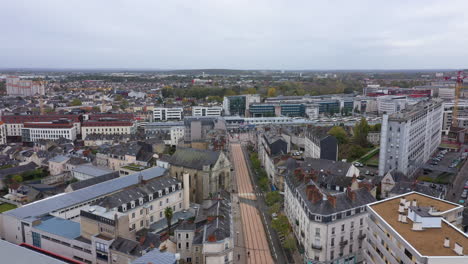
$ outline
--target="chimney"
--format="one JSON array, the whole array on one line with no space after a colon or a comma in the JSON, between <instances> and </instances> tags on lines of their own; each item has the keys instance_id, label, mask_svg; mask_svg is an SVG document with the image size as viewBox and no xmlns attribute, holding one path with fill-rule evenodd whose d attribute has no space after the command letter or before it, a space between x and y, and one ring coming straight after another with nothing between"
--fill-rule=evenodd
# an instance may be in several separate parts
<instances>
[{"instance_id":1,"label":"chimney","mask_svg":"<svg viewBox=\"0 0 468 264\"><path fill-rule=\"evenodd\" d=\"M406 201L405 197L404 196L400 198L400 204L401 204L405 205Z\"/></svg>"},{"instance_id":2,"label":"chimney","mask_svg":"<svg viewBox=\"0 0 468 264\"><path fill-rule=\"evenodd\" d=\"M357 200L356 199L356 193L354 191L353 192L349 186L346 191L348 198L352 200L353 201Z\"/></svg>"},{"instance_id":3,"label":"chimney","mask_svg":"<svg viewBox=\"0 0 468 264\"><path fill-rule=\"evenodd\" d=\"M327 198L331 205L335 208L336 208L336 197L332 195L327 195Z\"/></svg>"},{"instance_id":4,"label":"chimney","mask_svg":"<svg viewBox=\"0 0 468 264\"><path fill-rule=\"evenodd\" d=\"M401 214L401 222L403 223L407 223L407 215L405 214Z\"/></svg>"},{"instance_id":5,"label":"chimney","mask_svg":"<svg viewBox=\"0 0 468 264\"><path fill-rule=\"evenodd\" d=\"M313 203L315 203L321 200L323 196L319 190L315 185L308 185L307 188L307 196L308 200L309 200Z\"/></svg>"},{"instance_id":6,"label":"chimney","mask_svg":"<svg viewBox=\"0 0 468 264\"><path fill-rule=\"evenodd\" d=\"M184 172L183 175L183 208L184 210L188 210L190 205L190 199L189 201L190 195L190 189L189 178L189 174Z\"/></svg>"},{"instance_id":7,"label":"chimney","mask_svg":"<svg viewBox=\"0 0 468 264\"><path fill-rule=\"evenodd\" d=\"M404 204L402 203L399 204L398 212L400 213L404 213L405 211Z\"/></svg>"},{"instance_id":8,"label":"chimney","mask_svg":"<svg viewBox=\"0 0 468 264\"><path fill-rule=\"evenodd\" d=\"M445 237L443 246L446 248L449 248L450 246L450 239L447 237Z\"/></svg>"},{"instance_id":9,"label":"chimney","mask_svg":"<svg viewBox=\"0 0 468 264\"><path fill-rule=\"evenodd\" d=\"M353 175L351 183L351 190L355 190L359 189L359 185L356 175Z\"/></svg>"},{"instance_id":10,"label":"chimney","mask_svg":"<svg viewBox=\"0 0 468 264\"><path fill-rule=\"evenodd\" d=\"M417 203L416 199L413 199L412 204L410 204L414 207L417 207Z\"/></svg>"}]
</instances>

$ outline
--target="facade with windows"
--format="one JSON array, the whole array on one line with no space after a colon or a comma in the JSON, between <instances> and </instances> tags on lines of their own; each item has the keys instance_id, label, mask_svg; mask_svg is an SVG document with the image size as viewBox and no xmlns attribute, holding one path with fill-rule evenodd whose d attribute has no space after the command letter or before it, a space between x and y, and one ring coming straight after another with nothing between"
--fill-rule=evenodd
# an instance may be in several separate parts
<instances>
[{"instance_id":1,"label":"facade with windows","mask_svg":"<svg viewBox=\"0 0 468 264\"><path fill-rule=\"evenodd\" d=\"M222 107L218 106L207 107L203 106L195 106L193 107L192 108L192 116L202 117L209 116L221 116L223 110Z\"/></svg>"},{"instance_id":2,"label":"facade with windows","mask_svg":"<svg viewBox=\"0 0 468 264\"><path fill-rule=\"evenodd\" d=\"M250 116L255 117L269 117L280 116L297 117L301 117L305 116L306 108L304 104L251 104L249 107Z\"/></svg>"},{"instance_id":3,"label":"facade with windows","mask_svg":"<svg viewBox=\"0 0 468 264\"><path fill-rule=\"evenodd\" d=\"M348 189L344 192L333 194L324 191L317 186L311 177L299 174L286 177L284 206L286 215L292 227L295 236L304 252L305 263L360 263L363 259L361 252L365 238L367 213L366 204L374 202L375 199L366 188Z\"/></svg>"},{"instance_id":4,"label":"facade with windows","mask_svg":"<svg viewBox=\"0 0 468 264\"><path fill-rule=\"evenodd\" d=\"M177 120L181 120L183 116L183 108L181 107L166 108L162 107L158 107L153 109L153 120L156 121L160 121Z\"/></svg>"},{"instance_id":5,"label":"facade with windows","mask_svg":"<svg viewBox=\"0 0 468 264\"><path fill-rule=\"evenodd\" d=\"M81 127L82 131L82 139L86 139L87 135L93 134L116 135L125 135L134 134L136 131L136 126L134 122L129 120L128 121L124 120L122 121L114 120L110 121L92 120L84 121Z\"/></svg>"},{"instance_id":6,"label":"facade with windows","mask_svg":"<svg viewBox=\"0 0 468 264\"><path fill-rule=\"evenodd\" d=\"M443 111L441 101L437 100L433 100L419 103L408 107L403 111L390 115L384 115L382 121L379 160L379 175L384 176L388 171L395 170L409 176L413 175L421 165L428 161L431 156L437 149L441 142Z\"/></svg>"},{"instance_id":7,"label":"facade with windows","mask_svg":"<svg viewBox=\"0 0 468 264\"><path fill-rule=\"evenodd\" d=\"M230 96L225 96L223 100L223 106L224 114L227 116L244 116L249 113L248 112L250 104L257 103L261 102L260 101L260 95L258 94L248 94L244 95Z\"/></svg>"},{"instance_id":8,"label":"facade with windows","mask_svg":"<svg viewBox=\"0 0 468 264\"><path fill-rule=\"evenodd\" d=\"M76 128L73 124L66 121L55 121L51 122L43 122L25 123L22 129L22 142L36 142L41 139L52 140L58 140L59 138L63 138L74 141L76 138L77 133Z\"/></svg>"}]
</instances>

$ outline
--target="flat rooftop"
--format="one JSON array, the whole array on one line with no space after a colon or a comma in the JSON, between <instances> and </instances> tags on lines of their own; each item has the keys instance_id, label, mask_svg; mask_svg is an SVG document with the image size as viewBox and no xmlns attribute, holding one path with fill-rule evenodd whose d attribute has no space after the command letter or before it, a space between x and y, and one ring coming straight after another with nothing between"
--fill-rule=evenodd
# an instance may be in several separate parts
<instances>
[{"instance_id":1,"label":"flat rooftop","mask_svg":"<svg viewBox=\"0 0 468 264\"><path fill-rule=\"evenodd\" d=\"M38 225L33 227L37 229L48 233L63 237L70 239L74 239L80 236L81 228L80 223L71 221L70 220L54 217L49 218L45 219Z\"/></svg>"},{"instance_id":2,"label":"flat rooftop","mask_svg":"<svg viewBox=\"0 0 468 264\"><path fill-rule=\"evenodd\" d=\"M405 198L408 202L416 199L418 207L428 207L432 206L439 212L443 213L456 208L460 208L461 206L442 200L430 197L415 192L389 199L370 205L370 208L376 212L389 225L415 249L423 256L458 256L453 249L455 242L462 246L466 255L468 248L468 237L460 230L442 220L441 228L427 228L420 231L416 231L412 230L413 222L407 217L407 223L398 222L398 211L400 202L400 198ZM443 247L446 236L450 239L450 248Z\"/></svg>"}]
</instances>

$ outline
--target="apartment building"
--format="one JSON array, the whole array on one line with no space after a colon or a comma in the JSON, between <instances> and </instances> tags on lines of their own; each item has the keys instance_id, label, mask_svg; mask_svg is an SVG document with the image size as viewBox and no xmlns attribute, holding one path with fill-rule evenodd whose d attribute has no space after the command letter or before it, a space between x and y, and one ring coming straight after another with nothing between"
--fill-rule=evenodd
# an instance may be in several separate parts
<instances>
[{"instance_id":1,"label":"apartment building","mask_svg":"<svg viewBox=\"0 0 468 264\"><path fill-rule=\"evenodd\" d=\"M148 123L144 126L146 138L151 138L161 134L162 133L169 133L170 137L170 145L174 146L179 144L179 142L183 141L185 133L185 127L183 121L178 121L174 122L154 122Z\"/></svg>"},{"instance_id":2,"label":"apartment building","mask_svg":"<svg viewBox=\"0 0 468 264\"><path fill-rule=\"evenodd\" d=\"M409 106L403 111L390 115L384 115L382 120L379 165L379 175L383 176L389 171L394 169L410 176L414 174L420 165L426 162L437 149L440 144L441 140L443 110L441 100L422 101L415 105Z\"/></svg>"},{"instance_id":3,"label":"apartment building","mask_svg":"<svg viewBox=\"0 0 468 264\"><path fill-rule=\"evenodd\" d=\"M431 264L459 264L468 262L468 236L459 229L462 220L463 206L416 192L412 192L367 205L367 210L369 214L367 236L364 245L364 255L366 263L385 264L383 263L398 264L422 263Z\"/></svg>"},{"instance_id":4,"label":"apartment building","mask_svg":"<svg viewBox=\"0 0 468 264\"><path fill-rule=\"evenodd\" d=\"M195 219L198 224L186 221L179 225L174 232L174 236L176 247L176 251L186 263L200 264L223 263L233 263L234 236L233 231L233 222L230 201L230 194L223 191L214 195L212 198L204 200L196 214Z\"/></svg>"},{"instance_id":5,"label":"apartment building","mask_svg":"<svg viewBox=\"0 0 468 264\"><path fill-rule=\"evenodd\" d=\"M83 121L81 128L82 132L81 133L84 140L87 136L91 134L117 135L121 135L125 134L127 135L136 133L136 125L133 121L129 120L104 119L103 119L99 120L93 120Z\"/></svg>"},{"instance_id":6,"label":"apartment building","mask_svg":"<svg viewBox=\"0 0 468 264\"><path fill-rule=\"evenodd\" d=\"M16 96L28 96L45 95L45 87L44 82L40 81L27 80L23 80L18 77L14 76L10 76L6 78L6 87L7 95Z\"/></svg>"},{"instance_id":7,"label":"apartment building","mask_svg":"<svg viewBox=\"0 0 468 264\"><path fill-rule=\"evenodd\" d=\"M304 157L307 157L319 159L338 160L338 142L336 138L328 134L330 127L322 127L308 126L305 132L304 146L305 148Z\"/></svg>"},{"instance_id":8,"label":"apartment building","mask_svg":"<svg viewBox=\"0 0 468 264\"><path fill-rule=\"evenodd\" d=\"M181 120L183 116L183 108L181 107L173 107L169 108L163 107L155 107L153 111L153 120L156 121L180 120Z\"/></svg>"},{"instance_id":9,"label":"apartment building","mask_svg":"<svg viewBox=\"0 0 468 264\"><path fill-rule=\"evenodd\" d=\"M192 116L202 117L209 116L221 116L222 114L223 108L219 106L213 106L209 107L201 106L196 106L192 107Z\"/></svg>"},{"instance_id":10,"label":"apartment building","mask_svg":"<svg viewBox=\"0 0 468 264\"><path fill-rule=\"evenodd\" d=\"M366 205L376 201L367 188L348 187L345 192L332 192L321 189L315 182L313 172L308 173L295 173L286 177L284 203L285 213L292 227L294 234L304 251L304 260L309 263L360 263L363 259L361 252L365 238L367 213Z\"/></svg>"},{"instance_id":11,"label":"apartment building","mask_svg":"<svg viewBox=\"0 0 468 264\"><path fill-rule=\"evenodd\" d=\"M51 140L57 140L63 138L73 141L76 139L77 134L76 127L72 123L67 120L57 120L59 121L45 122L38 122L24 123L22 130L22 142L35 142L42 139Z\"/></svg>"},{"instance_id":12,"label":"apartment building","mask_svg":"<svg viewBox=\"0 0 468 264\"><path fill-rule=\"evenodd\" d=\"M6 124L4 122L0 121L0 144L5 144L7 143L6 136L7 138L6 129Z\"/></svg>"},{"instance_id":13,"label":"apartment building","mask_svg":"<svg viewBox=\"0 0 468 264\"><path fill-rule=\"evenodd\" d=\"M86 263L129 263L133 260L143 255L159 245L152 235L142 238L138 231L145 228L150 228L154 226L165 226L166 221L163 212L167 207L172 208L176 217L181 211L188 209L189 202L187 196L182 187L182 182L167 176L166 170L159 168L153 168L121 178L111 180L75 191L57 195L17 209L12 210L0 215L0 223L1 237L6 240L15 244L26 243L60 255ZM183 182L188 185L188 175ZM127 247L121 246L124 241ZM141 243L145 239L149 243Z\"/></svg>"}]
</instances>

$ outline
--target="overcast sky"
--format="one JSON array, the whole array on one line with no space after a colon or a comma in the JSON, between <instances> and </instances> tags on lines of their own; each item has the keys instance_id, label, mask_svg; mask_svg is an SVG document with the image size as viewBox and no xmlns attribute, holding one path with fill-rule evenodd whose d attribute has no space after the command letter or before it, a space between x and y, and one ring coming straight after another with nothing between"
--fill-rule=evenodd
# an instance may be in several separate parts
<instances>
[{"instance_id":1,"label":"overcast sky","mask_svg":"<svg viewBox=\"0 0 468 264\"><path fill-rule=\"evenodd\" d=\"M466 68L468 60L468 1L444 0L325 0L319 1L307 0L115 0L6 0L1 3L0 22L0 68L125 68L176 69L199 68L262 69L401 69Z\"/></svg>"}]
</instances>

